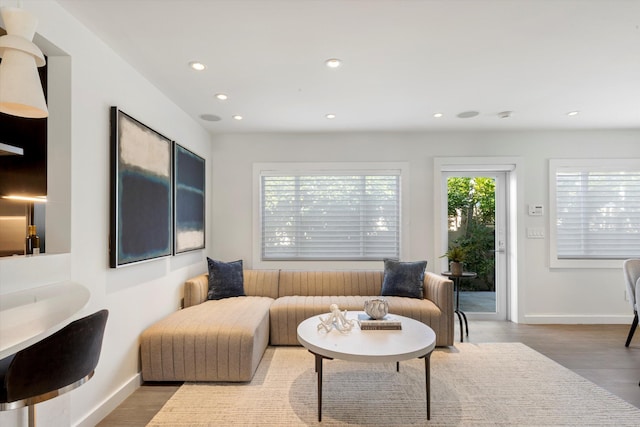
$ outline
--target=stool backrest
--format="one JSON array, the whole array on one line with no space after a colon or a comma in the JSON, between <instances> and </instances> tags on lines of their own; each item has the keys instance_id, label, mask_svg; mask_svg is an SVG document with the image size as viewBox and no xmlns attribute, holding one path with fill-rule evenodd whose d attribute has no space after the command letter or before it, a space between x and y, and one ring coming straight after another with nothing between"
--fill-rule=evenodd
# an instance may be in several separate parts
<instances>
[{"instance_id":1,"label":"stool backrest","mask_svg":"<svg viewBox=\"0 0 640 427\"><path fill-rule=\"evenodd\" d=\"M108 310L102 310L88 316L72 322L57 332L25 349L16 353L7 371L5 382L8 402L31 398L56 391L75 383L92 374L99 360L104 332L108 315Z\"/></svg>"}]
</instances>

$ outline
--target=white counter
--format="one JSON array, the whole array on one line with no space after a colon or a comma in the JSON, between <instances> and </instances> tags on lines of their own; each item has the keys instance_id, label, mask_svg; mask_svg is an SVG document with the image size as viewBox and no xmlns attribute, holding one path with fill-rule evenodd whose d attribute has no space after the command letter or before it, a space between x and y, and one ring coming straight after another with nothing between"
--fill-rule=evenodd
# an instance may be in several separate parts
<instances>
[{"instance_id":1,"label":"white counter","mask_svg":"<svg viewBox=\"0 0 640 427\"><path fill-rule=\"evenodd\" d=\"M52 334L68 324L71 318L81 310L89 300L90 294L89 290L80 284L69 282L62 282L53 284L0 295L0 359L7 357L31 345Z\"/></svg>"}]
</instances>

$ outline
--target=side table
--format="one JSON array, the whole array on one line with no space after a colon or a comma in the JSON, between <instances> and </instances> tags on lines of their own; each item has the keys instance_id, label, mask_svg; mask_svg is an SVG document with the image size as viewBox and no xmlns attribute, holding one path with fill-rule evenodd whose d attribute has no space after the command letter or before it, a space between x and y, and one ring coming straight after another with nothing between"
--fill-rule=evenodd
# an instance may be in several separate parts
<instances>
[{"instance_id":1,"label":"side table","mask_svg":"<svg viewBox=\"0 0 640 427\"><path fill-rule=\"evenodd\" d=\"M459 309L459 301L460 283L462 279L472 279L477 277L477 273L473 272L463 272L462 275L453 275L450 271L446 271L441 273L442 275L447 277L451 279L454 283L454 290L456 295L455 306L455 312L458 316L460 327L460 342L463 342L463 328L462 319L464 319L464 324L466 332L466 336L468 337L468 324L466 316L464 312Z\"/></svg>"}]
</instances>

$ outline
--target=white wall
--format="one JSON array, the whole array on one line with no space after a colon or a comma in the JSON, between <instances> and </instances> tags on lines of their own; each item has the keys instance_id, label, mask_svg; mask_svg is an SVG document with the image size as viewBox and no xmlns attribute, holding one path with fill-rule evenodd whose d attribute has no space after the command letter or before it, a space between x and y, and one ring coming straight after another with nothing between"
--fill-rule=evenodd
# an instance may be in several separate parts
<instances>
[{"instance_id":1,"label":"white wall","mask_svg":"<svg viewBox=\"0 0 640 427\"><path fill-rule=\"evenodd\" d=\"M67 126L70 135L71 181L67 183L66 196L70 201L70 255L63 256L61 264L55 255L46 255L41 258L0 260L0 276L2 293L45 283L47 279L56 280L70 279L86 286L91 292L90 301L78 317L106 307L110 312L100 361L93 379L78 389L58 398L38 405L38 424L42 426L93 425L139 384L139 362L138 337L144 328L178 308L184 280L206 270L204 250L118 269L108 268L109 202L109 107L114 105L166 136L178 142L206 159L207 173L211 170L211 140L208 133L55 2L49 0L25 1L22 6L39 17L38 34L70 56L71 119ZM0 413L0 426L26 426L26 409ZM55 151L57 144L66 142L52 140L49 149ZM56 224L47 224L47 233L54 228ZM50 112L51 121L55 119L56 110ZM205 226L210 230L210 220ZM69 228L64 222L61 228Z\"/></svg>"},{"instance_id":2,"label":"white wall","mask_svg":"<svg viewBox=\"0 0 640 427\"><path fill-rule=\"evenodd\" d=\"M252 257L252 200L252 164L256 162L374 162L389 161L410 163L410 241L404 258L408 260L427 259L429 271L441 272L434 242L434 210L439 206L433 195L434 157L514 157L522 159L524 173L518 175L518 189L524 206L518 206L518 236L520 240L517 266L518 276L518 314L514 321L530 323L626 323L632 320L630 305L624 298L624 285L621 269L549 269L548 239L525 239L526 227L545 227L548 235L548 216L532 217L526 215L527 203L542 203L548 206L548 159L553 158L640 158L640 130L624 131L577 131L381 133L271 134L215 135L212 159L212 201L216 208L213 212L212 253L215 258L226 260L244 259L249 267L257 262ZM369 268L371 263L318 264L316 268ZM379 262L373 268L382 268Z\"/></svg>"},{"instance_id":3,"label":"white wall","mask_svg":"<svg viewBox=\"0 0 640 427\"><path fill-rule=\"evenodd\" d=\"M507 156L525 158L525 172L520 188L527 203L547 202L547 160L553 157L640 157L640 131L598 132L408 133L272 134L223 135L214 138L213 150L205 131L56 3L49 0L24 0L23 6L38 16L40 35L67 53L71 59L71 116L70 253L54 268L46 258L0 262L0 278L13 283L2 283L7 289L38 284L50 274L56 280L67 277L88 287L93 295L81 316L105 307L110 311L101 360L94 378L77 390L39 406L39 425L93 425L131 391L138 380L138 336L144 328L178 307L183 280L205 270L204 255L202 251L114 270L108 267L109 195L109 106L114 105L165 135L176 140L207 159L210 195L207 205L208 254L219 259L244 259L248 267L252 266L252 166L253 162L372 161L410 162L410 197L411 237L407 259L427 258L433 271L437 255L433 242L433 158L455 156ZM520 311L519 321L534 322L564 321L571 322L630 321L628 304L623 298L623 286L620 270L549 270L546 240L526 240L519 257ZM0 425L19 426L26 423L25 410L0 413ZM517 230L520 235L526 226L542 226L546 218L524 217Z\"/></svg>"}]
</instances>

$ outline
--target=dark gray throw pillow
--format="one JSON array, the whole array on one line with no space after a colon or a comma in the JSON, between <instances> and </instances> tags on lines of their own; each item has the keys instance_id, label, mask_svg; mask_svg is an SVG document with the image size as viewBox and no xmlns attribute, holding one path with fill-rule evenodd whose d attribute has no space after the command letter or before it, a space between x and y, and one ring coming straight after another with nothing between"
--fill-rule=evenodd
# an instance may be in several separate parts
<instances>
[{"instance_id":1,"label":"dark gray throw pillow","mask_svg":"<svg viewBox=\"0 0 640 427\"><path fill-rule=\"evenodd\" d=\"M210 300L217 300L230 297L241 296L245 296L243 281L243 264L242 260L230 262L223 262L214 260L207 258L209 278L209 285L207 298Z\"/></svg>"},{"instance_id":2,"label":"dark gray throw pillow","mask_svg":"<svg viewBox=\"0 0 640 427\"><path fill-rule=\"evenodd\" d=\"M381 293L382 296L400 296L423 299L423 283L427 261L407 262L403 262L386 259L384 261L384 275Z\"/></svg>"}]
</instances>

